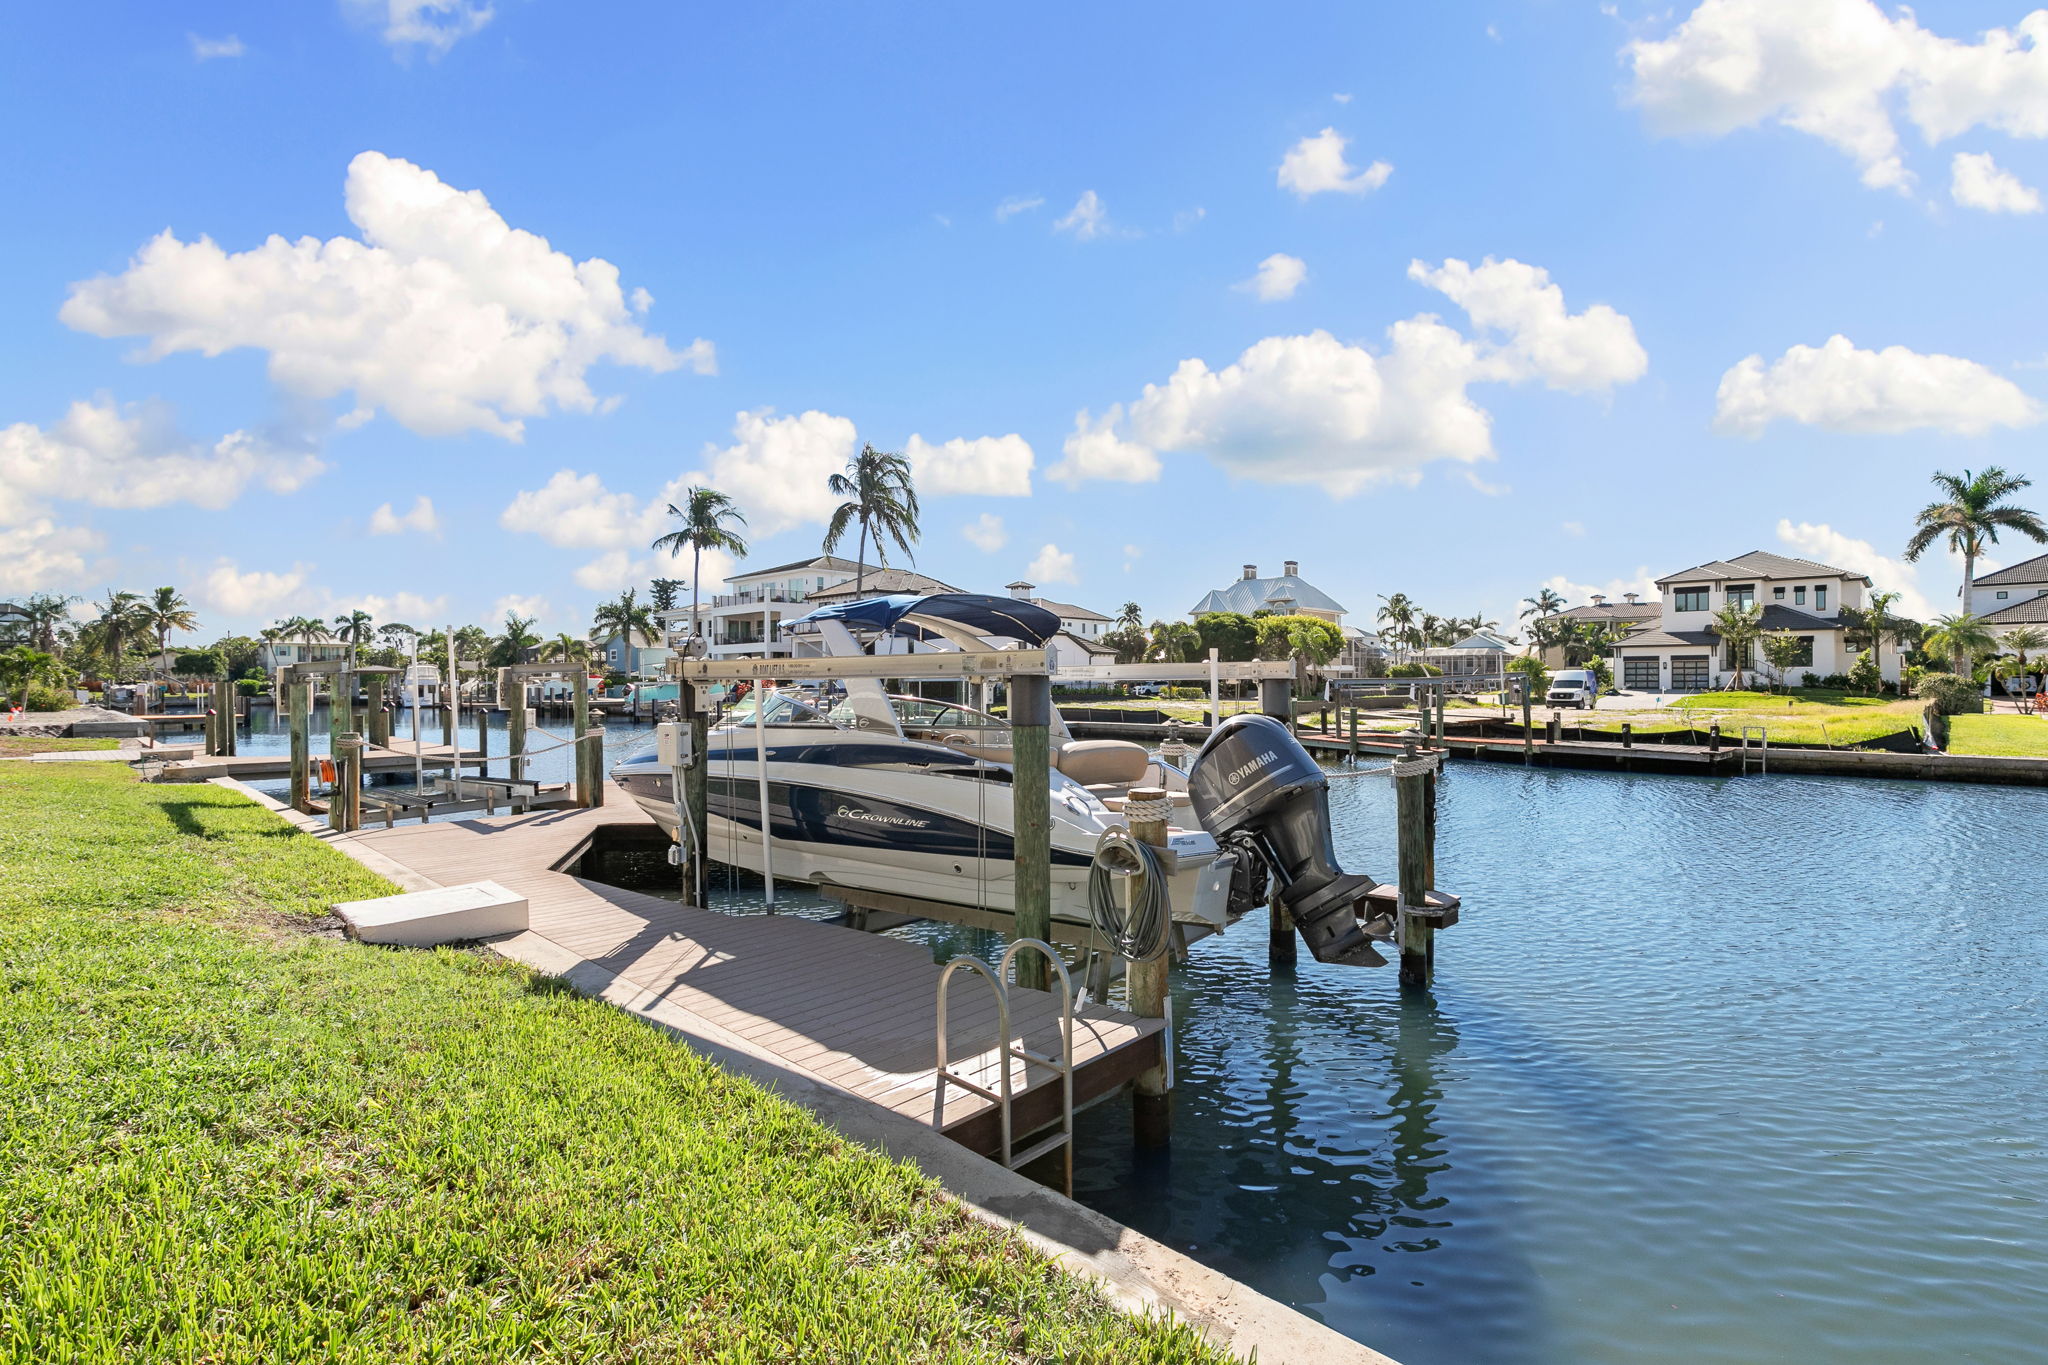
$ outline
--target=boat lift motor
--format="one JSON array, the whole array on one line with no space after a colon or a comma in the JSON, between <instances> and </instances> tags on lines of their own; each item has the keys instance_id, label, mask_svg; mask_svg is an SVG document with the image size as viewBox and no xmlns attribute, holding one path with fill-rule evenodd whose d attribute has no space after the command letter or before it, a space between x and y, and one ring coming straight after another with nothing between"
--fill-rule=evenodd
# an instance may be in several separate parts
<instances>
[{"instance_id":1,"label":"boat lift motor","mask_svg":"<svg viewBox=\"0 0 2048 1365\"><path fill-rule=\"evenodd\" d=\"M1225 719L1204 744L1189 769L1188 789L1199 824L1219 841L1250 850L1263 862L1278 886L1280 899L1317 961L1367 966L1386 964L1359 918L1367 895L1377 884L1371 876L1345 873L1336 861L1328 803L1328 778L1282 722L1259 714L1244 714Z\"/></svg>"}]
</instances>

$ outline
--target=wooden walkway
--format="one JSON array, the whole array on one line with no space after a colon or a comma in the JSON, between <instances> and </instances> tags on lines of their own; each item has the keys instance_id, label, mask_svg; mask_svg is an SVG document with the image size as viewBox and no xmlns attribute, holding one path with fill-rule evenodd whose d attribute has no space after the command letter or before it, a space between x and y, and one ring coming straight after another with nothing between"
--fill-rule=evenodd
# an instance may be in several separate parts
<instances>
[{"instance_id":1,"label":"wooden walkway","mask_svg":"<svg viewBox=\"0 0 2048 1365\"><path fill-rule=\"evenodd\" d=\"M344 852L358 845L442 886L490 878L529 899L530 931L492 946L519 959L523 941L542 940L554 951L533 953L537 965L558 963L563 953L600 967L770 1054L781 1064L927 1124L934 1122L937 981L941 970L922 946L794 916L721 914L583 879L567 872L609 825L652 826L636 807L615 807L424 823L361 832L333 840ZM1162 1058L1163 1024L1092 1006L1078 1011L1075 1030L1077 1105L1111 1092ZM1000 1074L995 1003L987 984L962 971L953 978L948 1050L955 1068L993 1089ZM941 1130L984 1155L1000 1150L997 1106L956 1086L948 1086ZM1017 1138L1059 1116L1059 1085L1051 1069L1011 1062ZM1035 1051L1058 1052L1057 995L1021 990L1012 993L1013 1027Z\"/></svg>"},{"instance_id":2,"label":"wooden walkway","mask_svg":"<svg viewBox=\"0 0 2048 1365\"><path fill-rule=\"evenodd\" d=\"M289 753L263 755L199 756L166 765L160 780L170 782L197 782L226 777L244 781L286 778L291 774ZM362 759L365 773L408 772L416 766L412 740L394 738L389 747L366 747ZM439 771L454 766L454 754L449 745L422 742L419 747L424 768ZM466 769L486 761L475 750L465 750L460 759ZM505 754L491 756L502 762Z\"/></svg>"}]
</instances>

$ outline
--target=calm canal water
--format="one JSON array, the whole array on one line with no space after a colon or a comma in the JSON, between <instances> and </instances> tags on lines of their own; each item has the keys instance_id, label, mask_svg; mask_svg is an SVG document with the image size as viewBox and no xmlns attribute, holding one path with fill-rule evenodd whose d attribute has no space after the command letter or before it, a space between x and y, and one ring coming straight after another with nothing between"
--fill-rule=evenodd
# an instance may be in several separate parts
<instances>
[{"instance_id":1,"label":"calm canal water","mask_svg":"<svg viewBox=\"0 0 2048 1365\"><path fill-rule=\"evenodd\" d=\"M1082 1115L1076 1192L1083 1201L1410 1365L1563 1365L1580 1362L2036 1362L2048 1359L2048 911L2048 791L1779 777L1718 780L1455 765L1440 783L1439 877L1465 898L1465 921L1439 938L1437 987L1428 998L1403 997L1392 973L1301 965L1275 977L1257 925L1198 944L1174 983L1180 1027L1175 1141L1163 1159L1131 1151L1127 1103L1111 1102ZM1348 869L1393 876L1394 796L1383 777L1333 781L1339 848ZM991 951L993 935L928 924L895 931L948 956ZM653 743L651 726L610 721L608 763ZM714 887L714 908L758 911L758 879ZM260 711L245 753L284 745ZM566 779L565 751L535 760L536 777ZM822 913L815 898L784 888L784 912Z\"/></svg>"},{"instance_id":2,"label":"calm canal water","mask_svg":"<svg viewBox=\"0 0 2048 1365\"><path fill-rule=\"evenodd\" d=\"M1439 878L1465 897L1465 921L1439 938L1437 987L1431 999L1402 998L1392 974L1303 965L1288 978L1268 971L1262 934L1238 932L1196 946L1175 987L1181 1029L1175 1142L1164 1161L1133 1157L1123 1103L1084 1116L1079 1196L1086 1202L1411 1365L1545 1365L1587 1361L1812 1362L2040 1361L2048 1358L2048 1034L2048 792L1783 777L1709 780L1458 765L1441 782ZM1334 783L1345 865L1391 877L1395 814L1386 780Z\"/></svg>"}]
</instances>

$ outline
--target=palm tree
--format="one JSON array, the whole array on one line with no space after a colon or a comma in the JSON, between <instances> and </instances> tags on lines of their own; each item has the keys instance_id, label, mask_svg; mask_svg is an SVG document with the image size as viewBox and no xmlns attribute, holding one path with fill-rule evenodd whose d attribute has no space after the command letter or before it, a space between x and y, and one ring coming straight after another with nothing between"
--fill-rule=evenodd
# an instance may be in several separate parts
<instances>
[{"instance_id":1,"label":"palm tree","mask_svg":"<svg viewBox=\"0 0 2048 1365\"><path fill-rule=\"evenodd\" d=\"M105 601L99 605L100 615L94 623L100 638L112 681L120 684L122 658L128 639L133 635L148 628L143 617L143 603L137 595L129 592L109 590Z\"/></svg>"},{"instance_id":2,"label":"palm tree","mask_svg":"<svg viewBox=\"0 0 2048 1365\"><path fill-rule=\"evenodd\" d=\"M1721 636L1726 652L1726 657L1732 660L1733 681L1736 689L1740 690L1751 659L1755 641L1761 629L1762 608L1753 602L1740 605L1728 604L1714 613L1708 629Z\"/></svg>"},{"instance_id":3,"label":"palm tree","mask_svg":"<svg viewBox=\"0 0 2048 1365\"><path fill-rule=\"evenodd\" d=\"M531 630L537 618L529 616L524 617L508 612L505 618L503 633L492 640L487 661L493 666L501 667L523 663L526 651L540 644L542 639Z\"/></svg>"},{"instance_id":4,"label":"palm tree","mask_svg":"<svg viewBox=\"0 0 2048 1365\"><path fill-rule=\"evenodd\" d=\"M1946 499L1930 504L1916 516L1916 529L1905 550L1904 559L1915 563L1937 540L1945 538L1950 548L1964 556L1964 571L1961 592L1961 615L1973 615L1971 597L1975 564L1986 546L1997 543L1999 530L2015 530L2039 542L2048 542L2048 528L2032 510L2004 505L2005 499L2031 485L2031 480L1993 466L1975 474L1966 469L1959 475L1937 472L1931 479Z\"/></svg>"},{"instance_id":5,"label":"palm tree","mask_svg":"<svg viewBox=\"0 0 2048 1365\"><path fill-rule=\"evenodd\" d=\"M616 600L600 604L594 615L595 634L601 639L617 634L629 649L633 644L636 633L643 637L651 637L657 628L651 609L637 601L637 589L625 589Z\"/></svg>"},{"instance_id":6,"label":"palm tree","mask_svg":"<svg viewBox=\"0 0 2048 1365\"><path fill-rule=\"evenodd\" d=\"M54 655L59 652L58 631L69 619L69 607L83 599L67 594L35 593L22 606L31 643L40 651Z\"/></svg>"},{"instance_id":7,"label":"palm tree","mask_svg":"<svg viewBox=\"0 0 2048 1365\"><path fill-rule=\"evenodd\" d=\"M1140 605L1134 601L1127 601L1121 606L1117 620L1118 628L1141 631L1145 629L1144 616Z\"/></svg>"},{"instance_id":8,"label":"palm tree","mask_svg":"<svg viewBox=\"0 0 2048 1365\"><path fill-rule=\"evenodd\" d=\"M2022 626L2004 632L2002 646L2016 654L2023 671L2029 671L2027 667L2031 653L2048 647L2048 632L2034 626Z\"/></svg>"},{"instance_id":9,"label":"palm tree","mask_svg":"<svg viewBox=\"0 0 2048 1365\"><path fill-rule=\"evenodd\" d=\"M1539 589L1537 594L1524 599L1525 609L1519 613L1519 619L1527 619L1533 616L1539 619L1546 619L1555 615L1565 607L1566 600L1562 595L1552 588L1546 586Z\"/></svg>"},{"instance_id":10,"label":"palm tree","mask_svg":"<svg viewBox=\"0 0 2048 1365\"><path fill-rule=\"evenodd\" d=\"M374 632L374 619L370 613L359 608L333 617L333 623L337 628L334 638L349 645L351 666L358 660L360 647Z\"/></svg>"},{"instance_id":11,"label":"palm tree","mask_svg":"<svg viewBox=\"0 0 2048 1365\"><path fill-rule=\"evenodd\" d=\"M167 672L168 636L172 631L189 632L196 628L197 618L189 602L171 586L161 586L140 604L138 615L145 627L157 635L159 667Z\"/></svg>"},{"instance_id":12,"label":"palm tree","mask_svg":"<svg viewBox=\"0 0 2048 1365\"><path fill-rule=\"evenodd\" d=\"M848 529L859 523L859 552L857 556L856 594L864 592L865 556L870 537L874 541L879 564L887 565L887 546L892 543L915 562L910 547L919 537L919 505L908 462L899 454L880 452L865 443L861 452L848 462L847 473L833 473L827 486L834 495L845 499L829 519L822 547L825 553L832 554Z\"/></svg>"},{"instance_id":13,"label":"palm tree","mask_svg":"<svg viewBox=\"0 0 2048 1365\"><path fill-rule=\"evenodd\" d=\"M651 548L669 550L672 555L678 555L687 547L693 554L691 586L692 595L691 638L696 639L700 630L701 554L708 549L723 550L738 557L747 554L747 543L743 537L726 526L729 521L744 526L747 520L728 495L711 488L693 487L687 490L683 507L668 504L668 513L682 519L682 527L655 539ZM660 584L670 580L657 580L657 601Z\"/></svg>"},{"instance_id":14,"label":"palm tree","mask_svg":"<svg viewBox=\"0 0 2048 1365\"><path fill-rule=\"evenodd\" d=\"M564 631L540 646L540 657L542 661L567 663L588 662L591 650L589 642L578 638Z\"/></svg>"},{"instance_id":15,"label":"palm tree","mask_svg":"<svg viewBox=\"0 0 2048 1365\"><path fill-rule=\"evenodd\" d=\"M1148 656L1151 661L1170 663L1198 662L1205 656L1200 631L1190 623L1179 621L1154 621L1150 628L1151 641Z\"/></svg>"},{"instance_id":16,"label":"palm tree","mask_svg":"<svg viewBox=\"0 0 2048 1365\"><path fill-rule=\"evenodd\" d=\"M1996 651L1999 636L1974 613L1964 612L1937 617L1934 629L1922 640L1922 649L1929 653L1947 656L1956 675L1967 679L1973 674L1975 658Z\"/></svg>"},{"instance_id":17,"label":"palm tree","mask_svg":"<svg viewBox=\"0 0 2048 1365\"><path fill-rule=\"evenodd\" d=\"M1376 621L1380 624L1392 628L1382 632L1393 644L1404 647L1409 646L1415 621L1416 609L1411 599L1404 592L1381 596L1382 607L1377 610Z\"/></svg>"}]
</instances>

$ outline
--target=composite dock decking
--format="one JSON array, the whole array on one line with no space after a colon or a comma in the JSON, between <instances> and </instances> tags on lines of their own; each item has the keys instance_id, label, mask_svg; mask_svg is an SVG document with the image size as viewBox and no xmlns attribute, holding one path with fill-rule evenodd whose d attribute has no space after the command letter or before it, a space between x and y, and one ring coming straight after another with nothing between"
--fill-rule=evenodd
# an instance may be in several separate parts
<instances>
[{"instance_id":1,"label":"composite dock decking","mask_svg":"<svg viewBox=\"0 0 2048 1365\"><path fill-rule=\"evenodd\" d=\"M636 807L615 807L403 825L338 837L336 847L367 849L436 884L451 885L488 878L529 899L529 933L493 945L500 952L536 963L554 965L564 953L605 970L774 1056L781 1064L927 1124L934 1121L937 966L922 946L790 915L726 915L584 879L567 872L609 825L651 825ZM1108 1093L1163 1058L1163 1023L1097 1007L1078 1009L1075 1024L1076 1103ZM948 1029L950 1058L955 1069L995 1089L1000 1051L994 998L986 983L959 972L954 979ZM950 1085L940 1126L947 1135L984 1154L999 1151L999 1116L994 1103ZM1012 1061L1014 1134L1019 1137L1059 1116L1059 1086L1051 1069ZM1058 1052L1057 995L1019 989L1011 993L1012 1033L1038 1052Z\"/></svg>"}]
</instances>

